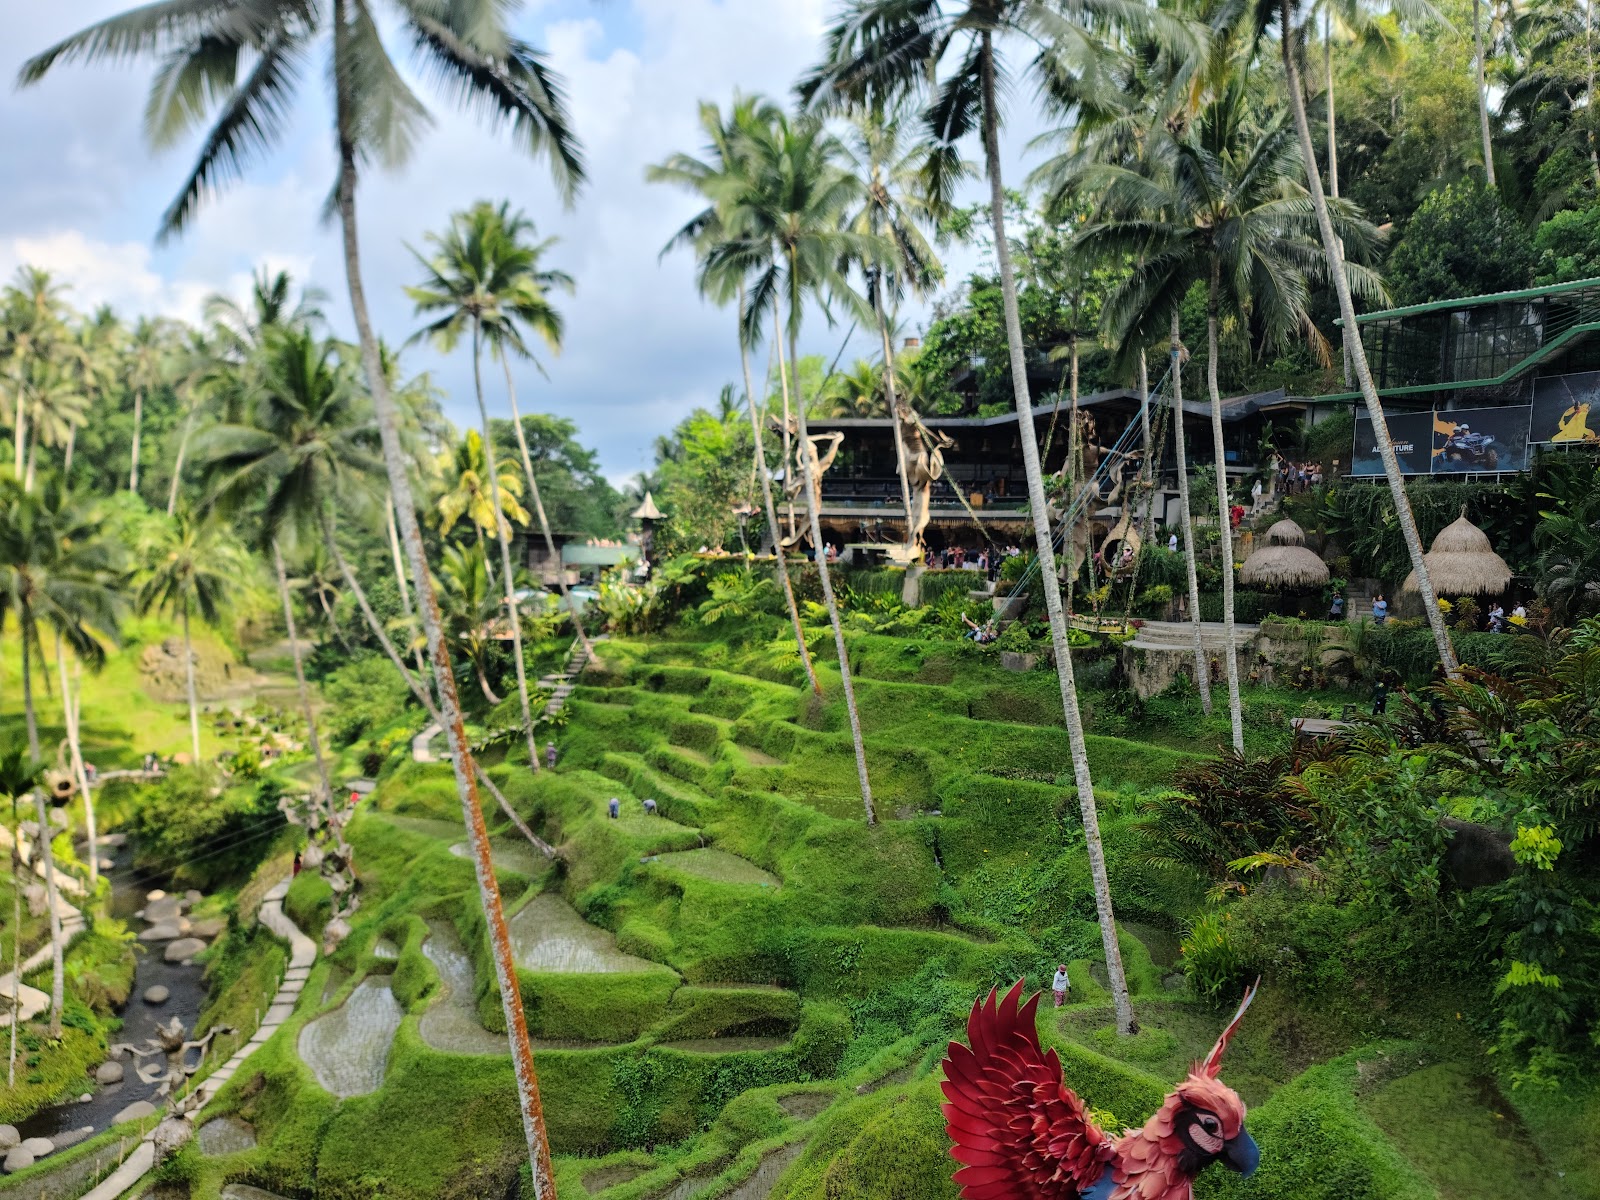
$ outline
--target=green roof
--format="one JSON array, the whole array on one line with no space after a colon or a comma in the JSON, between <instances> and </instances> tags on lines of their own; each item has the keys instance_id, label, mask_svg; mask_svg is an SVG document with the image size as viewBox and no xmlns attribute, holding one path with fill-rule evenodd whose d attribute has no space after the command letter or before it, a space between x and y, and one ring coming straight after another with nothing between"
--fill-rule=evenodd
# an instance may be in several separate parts
<instances>
[{"instance_id":1,"label":"green roof","mask_svg":"<svg viewBox=\"0 0 1600 1200\"><path fill-rule=\"evenodd\" d=\"M1361 314L1356 317L1357 324L1487 304L1540 298L1600 285L1600 278L1591 278L1578 281L1520 290L1436 301ZM1334 324L1342 325L1341 317Z\"/></svg>"},{"instance_id":2,"label":"green roof","mask_svg":"<svg viewBox=\"0 0 1600 1200\"><path fill-rule=\"evenodd\" d=\"M623 562L636 561L640 554L638 545L600 546L570 543L560 549L563 564L568 566L583 565L614 566Z\"/></svg>"}]
</instances>

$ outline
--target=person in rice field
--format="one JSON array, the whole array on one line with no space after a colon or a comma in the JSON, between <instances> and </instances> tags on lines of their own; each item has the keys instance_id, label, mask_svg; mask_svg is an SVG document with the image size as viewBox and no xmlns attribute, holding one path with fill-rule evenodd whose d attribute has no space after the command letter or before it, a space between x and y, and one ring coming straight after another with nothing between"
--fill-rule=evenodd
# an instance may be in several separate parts
<instances>
[{"instance_id":1,"label":"person in rice field","mask_svg":"<svg viewBox=\"0 0 1600 1200\"><path fill-rule=\"evenodd\" d=\"M1052 980L1052 989L1055 1007L1060 1008L1066 1003L1070 990L1070 982L1066 964L1059 964Z\"/></svg>"}]
</instances>

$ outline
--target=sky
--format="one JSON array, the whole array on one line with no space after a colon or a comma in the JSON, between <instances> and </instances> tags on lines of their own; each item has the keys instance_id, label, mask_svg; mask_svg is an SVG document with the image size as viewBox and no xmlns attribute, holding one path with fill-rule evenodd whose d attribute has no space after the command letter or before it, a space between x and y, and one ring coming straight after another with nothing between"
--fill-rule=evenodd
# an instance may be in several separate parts
<instances>
[{"instance_id":1,"label":"sky","mask_svg":"<svg viewBox=\"0 0 1600 1200\"><path fill-rule=\"evenodd\" d=\"M816 60L835 0L525 0L513 24L519 36L545 49L568 86L570 111L588 162L589 180L574 206L563 207L543 162L530 159L413 76L434 120L410 162L397 174L367 173L358 197L366 289L377 329L391 343L403 342L420 325L403 290L420 272L410 250L476 199L507 200L533 218L541 236L558 238L547 263L576 277L576 295L559 299L568 323L563 352L542 358L548 379L530 365L517 371L523 411L546 411L572 419L614 483L651 467L653 441L739 376L733 315L699 300L688 251L660 257L661 248L698 206L690 195L644 181L645 167L677 150L700 152L696 105L705 98L725 105L737 89L785 98L798 75ZM338 335L353 337L337 231L319 220L335 172L322 61L308 65L283 143L207 203L183 236L158 247L153 238L159 219L191 165L199 134L157 154L143 139L142 117L151 64L58 65L42 83L19 91L12 86L23 59L92 21L133 6L133 0L74 0L70 4L0 1L0 281L24 263L48 268L69 285L67 300L82 310L108 302L126 317L155 312L195 321L212 292L243 297L254 269L284 269L327 294L322 306ZM476 424L468 350L447 357L421 344L405 352L408 371L430 371L446 394L446 414L459 425ZM812 314L800 349L834 358L845 334ZM857 332L844 357L875 356L874 337ZM954 280L975 264L959 248L946 259ZM1010 141L1008 170L1018 179L1024 130ZM906 333L926 324L926 306L905 312ZM391 38L393 54L410 73L405 44Z\"/></svg>"}]
</instances>

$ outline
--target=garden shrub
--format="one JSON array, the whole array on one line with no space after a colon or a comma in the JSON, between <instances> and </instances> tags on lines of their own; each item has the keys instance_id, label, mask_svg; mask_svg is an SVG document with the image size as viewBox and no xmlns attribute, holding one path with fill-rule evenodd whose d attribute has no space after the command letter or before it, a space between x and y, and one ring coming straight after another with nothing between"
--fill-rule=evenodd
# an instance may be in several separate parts
<instances>
[{"instance_id":1,"label":"garden shrub","mask_svg":"<svg viewBox=\"0 0 1600 1200\"><path fill-rule=\"evenodd\" d=\"M920 581L922 603L927 606L937 605L944 597L954 594L964 599L968 592L983 588L986 584L986 576L975 570L937 570L924 573Z\"/></svg>"}]
</instances>

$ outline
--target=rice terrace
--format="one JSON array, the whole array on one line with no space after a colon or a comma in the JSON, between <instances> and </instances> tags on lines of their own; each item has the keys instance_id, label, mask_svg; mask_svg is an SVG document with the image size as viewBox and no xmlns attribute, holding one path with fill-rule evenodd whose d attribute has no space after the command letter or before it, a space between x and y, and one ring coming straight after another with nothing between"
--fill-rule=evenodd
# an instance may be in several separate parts
<instances>
[{"instance_id":1,"label":"rice terrace","mask_svg":"<svg viewBox=\"0 0 1600 1200\"><path fill-rule=\"evenodd\" d=\"M97 0L57 7L0 0L8 186L0 193L0 907L0 1200L1600 1200L1600 234L1593 12L1566 2L1229 6L1190 0Z\"/></svg>"}]
</instances>

